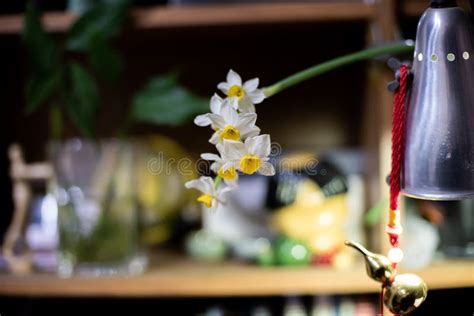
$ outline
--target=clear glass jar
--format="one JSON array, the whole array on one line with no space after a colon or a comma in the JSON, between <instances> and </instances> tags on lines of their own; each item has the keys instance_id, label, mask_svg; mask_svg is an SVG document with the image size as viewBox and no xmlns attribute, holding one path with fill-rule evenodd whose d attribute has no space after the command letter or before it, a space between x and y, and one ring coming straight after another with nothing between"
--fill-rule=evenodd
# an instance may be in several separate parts
<instances>
[{"instance_id":1,"label":"clear glass jar","mask_svg":"<svg viewBox=\"0 0 474 316\"><path fill-rule=\"evenodd\" d=\"M55 175L52 186L58 205L59 253L58 272L60 276L66 277L76 274L99 275L128 274L137 274L143 272L147 264L147 259L140 242L138 227L139 207L137 201L137 163L140 149L137 143L115 140L95 141L91 140L74 139L50 144L50 155Z\"/></svg>"}]
</instances>

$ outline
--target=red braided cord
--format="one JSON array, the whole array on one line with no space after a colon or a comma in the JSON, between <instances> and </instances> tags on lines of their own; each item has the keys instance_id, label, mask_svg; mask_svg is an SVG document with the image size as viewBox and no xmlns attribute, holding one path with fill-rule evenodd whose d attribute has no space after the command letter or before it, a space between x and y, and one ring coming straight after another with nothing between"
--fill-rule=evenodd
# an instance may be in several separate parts
<instances>
[{"instance_id":1,"label":"red braided cord","mask_svg":"<svg viewBox=\"0 0 474 316\"><path fill-rule=\"evenodd\" d=\"M400 70L400 74L399 87L394 96L393 114L392 123L392 156L390 180L390 209L398 212L398 201L400 189L400 178L402 162L404 151L405 121L405 106L408 84L408 75L409 73L407 65L401 65ZM394 247L398 247L398 234L389 234L390 244Z\"/></svg>"},{"instance_id":2,"label":"red braided cord","mask_svg":"<svg viewBox=\"0 0 474 316\"><path fill-rule=\"evenodd\" d=\"M405 121L405 103L407 92L408 70L407 65L402 65L400 68L400 82L399 89L395 92L394 99L392 126L392 159L390 179L390 207L393 211L398 209L398 198L400 190L400 176L404 143Z\"/></svg>"},{"instance_id":3,"label":"red braided cord","mask_svg":"<svg viewBox=\"0 0 474 316\"><path fill-rule=\"evenodd\" d=\"M400 70L399 88L397 90L394 95L392 126L392 155L390 179L390 212L399 212L398 207L398 201L400 189L400 178L402 162L404 151L405 123L405 106L408 84L408 75L409 73L407 65L401 65ZM394 247L398 247L399 241L399 234L393 232L388 233L391 246ZM382 286L380 297L380 315L383 316L384 312L383 300L384 294L384 286ZM392 228L397 228L392 226L397 224L395 219L390 219L388 225ZM397 263L392 263L394 269L397 269Z\"/></svg>"}]
</instances>

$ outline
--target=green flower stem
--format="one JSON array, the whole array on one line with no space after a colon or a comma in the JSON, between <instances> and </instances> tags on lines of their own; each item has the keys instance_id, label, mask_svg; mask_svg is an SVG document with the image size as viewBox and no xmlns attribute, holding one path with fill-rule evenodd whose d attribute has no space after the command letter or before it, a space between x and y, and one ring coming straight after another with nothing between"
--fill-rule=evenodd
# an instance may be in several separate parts
<instances>
[{"instance_id":1,"label":"green flower stem","mask_svg":"<svg viewBox=\"0 0 474 316\"><path fill-rule=\"evenodd\" d=\"M216 189L219 187L222 181L222 178L220 176L216 176L216 178L214 180L214 185Z\"/></svg>"},{"instance_id":2,"label":"green flower stem","mask_svg":"<svg viewBox=\"0 0 474 316\"><path fill-rule=\"evenodd\" d=\"M330 71L359 61L366 60L383 55L395 55L413 52L414 48L414 44L413 41L405 41L401 43L391 44L370 48L354 53L333 59L323 63L308 68L290 76L268 87L262 88L266 97L269 97L297 84L312 78Z\"/></svg>"}]
</instances>

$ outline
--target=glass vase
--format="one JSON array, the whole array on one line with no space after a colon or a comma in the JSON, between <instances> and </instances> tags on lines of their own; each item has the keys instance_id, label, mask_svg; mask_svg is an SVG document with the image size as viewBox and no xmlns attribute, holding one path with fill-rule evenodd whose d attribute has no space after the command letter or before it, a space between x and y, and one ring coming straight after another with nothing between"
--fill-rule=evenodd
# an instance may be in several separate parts
<instances>
[{"instance_id":1,"label":"glass vase","mask_svg":"<svg viewBox=\"0 0 474 316\"><path fill-rule=\"evenodd\" d=\"M74 274L101 275L126 274L137 274L143 272L147 264L147 259L140 242L138 227L138 214L136 168L140 149L137 143L115 140L94 141L90 140L75 139L50 144L50 154L55 176L52 186L58 205L59 254L58 271L60 276L67 277Z\"/></svg>"}]
</instances>

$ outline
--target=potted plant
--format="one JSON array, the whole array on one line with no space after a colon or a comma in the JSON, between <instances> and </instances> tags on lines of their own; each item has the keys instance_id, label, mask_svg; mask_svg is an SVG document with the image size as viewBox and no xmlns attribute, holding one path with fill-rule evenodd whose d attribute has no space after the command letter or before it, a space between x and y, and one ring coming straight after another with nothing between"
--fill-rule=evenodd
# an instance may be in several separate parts
<instances>
[{"instance_id":1,"label":"potted plant","mask_svg":"<svg viewBox=\"0 0 474 316\"><path fill-rule=\"evenodd\" d=\"M63 276L69 276L76 272L83 272L95 274L138 273L144 270L147 261L139 228L141 215L145 212L147 218L156 211L157 181L166 182L172 175L159 178L147 169L147 159L154 154L151 143L158 138L148 141L128 138L128 130L134 123L144 121L159 124L177 125L187 121L196 114L204 112L208 105L206 101L190 92L179 84L176 72L152 78L134 98L130 110L119 125L115 138L101 139L95 134L96 121L101 103L99 81L111 84L118 82L124 66L124 60L112 44L112 40L118 37L125 22L130 4L129 0L97 2L82 13L67 32L62 42L56 41L43 30L39 14L33 3L28 3L25 13L25 25L22 36L28 53L31 72L26 91L26 112L31 113L46 106L49 113L50 138L48 153L55 175L50 187L55 194L58 206L59 242L59 256L58 273ZM64 139L63 122L69 119L81 134L78 138ZM187 199L181 194L177 200L169 203L182 205ZM182 189L183 175L179 175L178 187ZM158 146L170 147L161 141Z\"/></svg>"}]
</instances>

